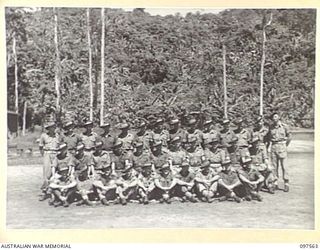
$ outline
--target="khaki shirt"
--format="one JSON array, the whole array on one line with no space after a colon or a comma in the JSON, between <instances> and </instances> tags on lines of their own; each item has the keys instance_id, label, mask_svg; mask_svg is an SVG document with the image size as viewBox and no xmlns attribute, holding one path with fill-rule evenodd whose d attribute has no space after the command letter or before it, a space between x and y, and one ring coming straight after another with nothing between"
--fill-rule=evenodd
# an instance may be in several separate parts
<instances>
[{"instance_id":1,"label":"khaki shirt","mask_svg":"<svg viewBox=\"0 0 320 250\"><path fill-rule=\"evenodd\" d=\"M202 159L204 155L204 152L202 148L198 148L193 152L186 151L187 156L189 160L189 163L191 167L200 167L202 162Z\"/></svg>"},{"instance_id":2,"label":"khaki shirt","mask_svg":"<svg viewBox=\"0 0 320 250\"><path fill-rule=\"evenodd\" d=\"M254 152L252 148L249 150L251 158L252 158L252 164L257 165L264 163L268 158L267 152L265 147L258 147L258 149Z\"/></svg>"},{"instance_id":3,"label":"khaki shirt","mask_svg":"<svg viewBox=\"0 0 320 250\"><path fill-rule=\"evenodd\" d=\"M219 148L214 152L213 152L209 149L205 149L204 151L204 155L207 160L209 160L210 163L215 164L221 164L224 159L225 159L226 155L225 151Z\"/></svg>"},{"instance_id":4,"label":"khaki shirt","mask_svg":"<svg viewBox=\"0 0 320 250\"><path fill-rule=\"evenodd\" d=\"M81 135L81 139L84 145L85 149L92 149L95 145L96 139L97 141L98 135L94 132L89 133L91 134L86 134L82 133Z\"/></svg>"},{"instance_id":5,"label":"khaki shirt","mask_svg":"<svg viewBox=\"0 0 320 250\"><path fill-rule=\"evenodd\" d=\"M220 133L221 141L221 145L226 148L227 147L228 147L230 142L231 142L232 139L235 135L234 131L233 131L229 129L229 130L225 132L221 130Z\"/></svg>"},{"instance_id":6,"label":"khaki shirt","mask_svg":"<svg viewBox=\"0 0 320 250\"><path fill-rule=\"evenodd\" d=\"M253 137L257 137L259 138L259 142L260 144L264 144L264 142L265 142L267 138L266 137L268 133L268 128L264 126L261 126L263 127L259 130L255 128L252 131L252 139Z\"/></svg>"},{"instance_id":7,"label":"khaki shirt","mask_svg":"<svg viewBox=\"0 0 320 250\"><path fill-rule=\"evenodd\" d=\"M279 125L274 125L274 124L270 126L268 136L269 140L274 143L279 142L284 142L291 138L291 133L287 125L284 124L280 122Z\"/></svg>"},{"instance_id":8,"label":"khaki shirt","mask_svg":"<svg viewBox=\"0 0 320 250\"><path fill-rule=\"evenodd\" d=\"M59 144L61 140L58 134L56 134L53 136L51 136L47 133L43 133L40 138L39 143L39 147L44 147L42 148L46 151L54 151L58 150Z\"/></svg>"},{"instance_id":9,"label":"khaki shirt","mask_svg":"<svg viewBox=\"0 0 320 250\"><path fill-rule=\"evenodd\" d=\"M181 165L184 160L186 159L187 155L185 151L184 150L172 151L168 150L170 151L168 151L169 157L172 161L172 164L175 165Z\"/></svg>"},{"instance_id":10,"label":"khaki shirt","mask_svg":"<svg viewBox=\"0 0 320 250\"><path fill-rule=\"evenodd\" d=\"M123 143L122 148L125 150L132 150L133 148L133 144L132 146L134 139L134 135L130 133L128 133L126 137L122 138L118 136L118 140L122 142Z\"/></svg>"},{"instance_id":11,"label":"khaki shirt","mask_svg":"<svg viewBox=\"0 0 320 250\"><path fill-rule=\"evenodd\" d=\"M81 137L80 136L80 135L73 133L70 135L66 135L64 134L62 138L62 141L66 143L67 145L68 150L70 150L75 149L78 143L82 141Z\"/></svg>"},{"instance_id":12,"label":"khaki shirt","mask_svg":"<svg viewBox=\"0 0 320 250\"><path fill-rule=\"evenodd\" d=\"M242 129L241 131L235 130L234 131L235 135L239 138L238 139L237 145L240 147L248 147L249 145L249 143L251 139L251 133L246 129Z\"/></svg>"},{"instance_id":13,"label":"khaki shirt","mask_svg":"<svg viewBox=\"0 0 320 250\"><path fill-rule=\"evenodd\" d=\"M104 166L110 166L111 164L111 158L108 152L104 151L102 151L100 155L98 155L94 152L92 155L95 169L100 169Z\"/></svg>"}]
</instances>

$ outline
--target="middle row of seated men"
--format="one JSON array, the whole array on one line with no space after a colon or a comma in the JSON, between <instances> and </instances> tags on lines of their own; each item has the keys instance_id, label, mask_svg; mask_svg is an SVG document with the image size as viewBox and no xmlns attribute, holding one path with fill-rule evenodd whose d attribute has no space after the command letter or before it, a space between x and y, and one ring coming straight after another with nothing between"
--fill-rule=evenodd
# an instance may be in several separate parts
<instances>
[{"instance_id":1,"label":"middle row of seated men","mask_svg":"<svg viewBox=\"0 0 320 250\"><path fill-rule=\"evenodd\" d=\"M67 143L61 143L56 158L52 167L52 174L48 190L52 197L49 201L49 205L59 205L68 206L78 195L78 204L93 205L92 200L100 200L102 204L107 205L112 201L119 202L124 205L131 200L137 200L144 204L154 199L160 202L170 203L172 197L179 197L181 201L197 202L199 200L211 203L218 195L220 200L232 199L240 203L242 199L249 200L254 199L262 201L259 191L263 186L273 194L271 173L267 159L267 154L265 148L259 146L259 138L254 136L250 142L250 148L243 153L237 149L238 137L232 137L227 151L220 147L219 138L214 135L207 138L203 149L197 142L196 136L190 136L181 148L182 139L178 134L168 142L168 148L164 147L161 140L152 141L147 149L143 142L137 140L133 145L133 150L126 148L122 140L116 140L113 144L111 152L104 150L104 142L98 139L88 151L82 142L76 146L74 154L69 152Z\"/></svg>"}]
</instances>

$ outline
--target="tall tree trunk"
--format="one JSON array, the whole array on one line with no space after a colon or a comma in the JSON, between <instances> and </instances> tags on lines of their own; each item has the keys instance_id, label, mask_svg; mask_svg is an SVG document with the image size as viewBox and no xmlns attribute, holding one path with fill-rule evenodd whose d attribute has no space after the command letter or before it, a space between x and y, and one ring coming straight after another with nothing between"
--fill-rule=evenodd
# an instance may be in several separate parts
<instances>
[{"instance_id":1,"label":"tall tree trunk","mask_svg":"<svg viewBox=\"0 0 320 250\"><path fill-rule=\"evenodd\" d=\"M101 11L102 30L101 43L101 98L100 117L100 124L102 125L104 122L104 55L105 37L105 23L104 8L102 8Z\"/></svg>"},{"instance_id":2,"label":"tall tree trunk","mask_svg":"<svg viewBox=\"0 0 320 250\"><path fill-rule=\"evenodd\" d=\"M54 14L55 25L54 30L54 35L55 51L56 55L55 70L55 88L57 97L56 98L56 109L57 111L60 110L60 67L60 57L58 43L58 16L56 8L53 8Z\"/></svg>"},{"instance_id":3,"label":"tall tree trunk","mask_svg":"<svg viewBox=\"0 0 320 250\"><path fill-rule=\"evenodd\" d=\"M15 36L14 34L13 41L13 47L14 63L14 68L15 84L15 112L19 113L18 112L18 103L19 105L18 98L19 93L18 90L18 71L17 62L16 45L16 41Z\"/></svg>"},{"instance_id":4,"label":"tall tree trunk","mask_svg":"<svg viewBox=\"0 0 320 250\"><path fill-rule=\"evenodd\" d=\"M93 120L93 92L92 75L92 57L91 44L90 27L90 10L91 9L87 8L87 33L88 43L89 61L89 77L90 95L90 120Z\"/></svg>"},{"instance_id":5,"label":"tall tree trunk","mask_svg":"<svg viewBox=\"0 0 320 250\"><path fill-rule=\"evenodd\" d=\"M228 117L227 110L227 102L228 104L227 97L227 93L226 76L226 48L224 44L222 49L224 50L222 52L223 56L223 84L224 100L224 117L226 118Z\"/></svg>"},{"instance_id":6,"label":"tall tree trunk","mask_svg":"<svg viewBox=\"0 0 320 250\"><path fill-rule=\"evenodd\" d=\"M26 128L26 120L27 106L27 101L24 102L23 115L23 122L22 135L25 136Z\"/></svg>"}]
</instances>

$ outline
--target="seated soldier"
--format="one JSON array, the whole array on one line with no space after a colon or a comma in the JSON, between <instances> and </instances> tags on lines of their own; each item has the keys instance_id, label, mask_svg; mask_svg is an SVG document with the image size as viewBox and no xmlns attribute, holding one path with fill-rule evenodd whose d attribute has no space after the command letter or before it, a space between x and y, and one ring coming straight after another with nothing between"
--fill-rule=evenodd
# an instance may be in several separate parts
<instances>
[{"instance_id":1,"label":"seated soldier","mask_svg":"<svg viewBox=\"0 0 320 250\"><path fill-rule=\"evenodd\" d=\"M188 161L183 161L181 165L180 166L180 170L175 176L177 184L175 187L175 195L182 198L182 202L184 202L188 200L192 202L197 202L197 199L194 197L196 196L192 191L194 187L194 181L195 175L193 172L189 171L190 166Z\"/></svg>"},{"instance_id":2,"label":"seated soldier","mask_svg":"<svg viewBox=\"0 0 320 250\"><path fill-rule=\"evenodd\" d=\"M152 166L151 162L144 162L143 164L142 162L140 167L141 171L138 177L138 192L141 198L139 203L148 204L149 200L153 199L155 197L154 193L155 189L154 181L155 179L155 175L152 170Z\"/></svg>"},{"instance_id":3,"label":"seated soldier","mask_svg":"<svg viewBox=\"0 0 320 250\"><path fill-rule=\"evenodd\" d=\"M65 207L69 207L69 201L72 194L76 191L76 187L77 183L73 174L71 174L71 169L69 166L73 156L69 154L67 150L67 143L62 143L59 147L59 151L53 167L54 171L52 176L49 182L49 188L48 192L52 194L52 198L49 201L49 205L54 205L55 207L61 204Z\"/></svg>"},{"instance_id":4,"label":"seated soldier","mask_svg":"<svg viewBox=\"0 0 320 250\"><path fill-rule=\"evenodd\" d=\"M171 204L171 199L173 195L173 189L176 184L176 180L172 174L172 172L170 168L170 163L168 162L164 162L161 166L159 175L155 178L156 194L158 194L161 198L159 199L160 203L166 202L167 204Z\"/></svg>"},{"instance_id":5,"label":"seated soldier","mask_svg":"<svg viewBox=\"0 0 320 250\"><path fill-rule=\"evenodd\" d=\"M184 161L187 156L185 151L182 149L181 148L181 139L178 135L177 137L174 137L169 143L169 149L168 153L172 171L175 175L179 170L179 167L183 161Z\"/></svg>"},{"instance_id":6,"label":"seated soldier","mask_svg":"<svg viewBox=\"0 0 320 250\"><path fill-rule=\"evenodd\" d=\"M264 182L264 187L270 192L268 193L274 194L274 187L272 175L272 171L269 166L268 156L267 153L266 148L265 146L260 144L259 137L255 136L254 136L251 141L251 146L249 149L250 154L252 161L252 163L253 167L261 173L265 179Z\"/></svg>"},{"instance_id":7,"label":"seated soldier","mask_svg":"<svg viewBox=\"0 0 320 250\"><path fill-rule=\"evenodd\" d=\"M243 185L245 199L248 201L252 201L250 200L255 199L262 202L262 198L258 193L264 180L264 178L258 171L253 168L251 163L252 161L250 156L245 156L247 157L241 157L241 168L237 171L238 173L239 178Z\"/></svg>"},{"instance_id":8,"label":"seated soldier","mask_svg":"<svg viewBox=\"0 0 320 250\"><path fill-rule=\"evenodd\" d=\"M249 152L247 148L242 148L244 149L239 148L238 143L238 138L237 136L233 136L230 140L229 142L229 146L227 147L227 151L231 160L232 165L235 170L240 168L240 161L241 157L248 155L248 151Z\"/></svg>"},{"instance_id":9,"label":"seated soldier","mask_svg":"<svg viewBox=\"0 0 320 250\"><path fill-rule=\"evenodd\" d=\"M145 161L147 161L151 162L151 154L149 151L145 150L143 142L137 141L133 143L134 150L132 154L131 154L129 158L129 162L133 164L135 170L139 173L141 172L141 170L140 168Z\"/></svg>"},{"instance_id":10,"label":"seated soldier","mask_svg":"<svg viewBox=\"0 0 320 250\"><path fill-rule=\"evenodd\" d=\"M132 156L132 154L129 150L129 152L126 152L123 148L123 142L120 140L116 140L114 143L113 147L113 151L110 154L111 163L113 174L119 177L122 175L123 171L126 167L126 166L130 164L130 160Z\"/></svg>"},{"instance_id":11,"label":"seated soldier","mask_svg":"<svg viewBox=\"0 0 320 250\"><path fill-rule=\"evenodd\" d=\"M122 175L118 178L116 182L117 186L117 191L116 191L120 199L120 201L122 205L126 205L128 201L132 200L136 198L137 198L138 192L138 185L137 172L133 169L133 165L130 163L126 165L125 169L122 170Z\"/></svg>"},{"instance_id":12,"label":"seated soldier","mask_svg":"<svg viewBox=\"0 0 320 250\"><path fill-rule=\"evenodd\" d=\"M210 167L210 163L208 160L204 160L204 161L201 166L201 171L196 174L195 179L196 190L201 200L210 203L214 201L214 196L216 195L217 191L218 181L220 178L220 176L215 174L213 170Z\"/></svg>"},{"instance_id":13,"label":"seated soldier","mask_svg":"<svg viewBox=\"0 0 320 250\"><path fill-rule=\"evenodd\" d=\"M224 150L220 148L219 142L219 138L217 137L213 137L206 143L209 143L209 147L205 149L204 154L204 158L210 162L210 166L215 172L217 175L222 169L221 164L224 159L226 158L226 154Z\"/></svg>"},{"instance_id":14,"label":"seated soldier","mask_svg":"<svg viewBox=\"0 0 320 250\"><path fill-rule=\"evenodd\" d=\"M202 148L201 147L197 147L197 138L193 136L189 136L188 139L188 146L186 150L186 157L188 158L190 166L190 171L192 171L194 173L198 172L200 169L203 155L204 157L204 152Z\"/></svg>"},{"instance_id":15,"label":"seated soldier","mask_svg":"<svg viewBox=\"0 0 320 250\"><path fill-rule=\"evenodd\" d=\"M94 161L92 155L93 154L85 154L84 151L84 146L83 144L79 144L76 148L75 158L74 156L73 161L71 164L72 169L72 173L74 173L77 181L77 190L78 194L80 194L82 200L76 204L79 205L85 204L90 206L94 204L89 200L89 197L87 196L93 192L92 188L92 179L94 172Z\"/></svg>"},{"instance_id":16,"label":"seated soldier","mask_svg":"<svg viewBox=\"0 0 320 250\"><path fill-rule=\"evenodd\" d=\"M221 178L218 182L218 187L219 193L222 197L218 201L223 201L228 199L230 198L234 200L239 203L241 202L241 199L238 194L239 194L239 189L242 184L240 181L238 176L236 172L232 169L231 164L231 160L227 157L222 163L223 170L219 173L219 174Z\"/></svg>"}]
</instances>

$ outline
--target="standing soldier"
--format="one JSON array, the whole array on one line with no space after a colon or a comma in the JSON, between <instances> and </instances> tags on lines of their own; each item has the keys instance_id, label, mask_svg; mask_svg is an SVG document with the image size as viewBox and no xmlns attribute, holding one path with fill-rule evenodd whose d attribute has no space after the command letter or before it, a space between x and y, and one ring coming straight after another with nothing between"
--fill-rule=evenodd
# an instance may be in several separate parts
<instances>
[{"instance_id":1,"label":"standing soldier","mask_svg":"<svg viewBox=\"0 0 320 250\"><path fill-rule=\"evenodd\" d=\"M66 122L63 128L65 132L64 133L62 139L62 141L66 143L67 145L68 152L73 155L74 155L76 150L76 147L82 140L79 134L74 133L74 123L71 121L67 121L69 122Z\"/></svg>"},{"instance_id":2,"label":"standing soldier","mask_svg":"<svg viewBox=\"0 0 320 250\"><path fill-rule=\"evenodd\" d=\"M181 149L181 139L179 136L175 136L169 143L169 148L168 152L170 164L172 168L173 173L175 174L178 172L179 168L182 163L186 158L186 156L187 156L185 151Z\"/></svg>"},{"instance_id":3,"label":"standing soldier","mask_svg":"<svg viewBox=\"0 0 320 250\"><path fill-rule=\"evenodd\" d=\"M265 144L267 139L268 129L265 125L264 127L263 117L261 116L259 116L256 120L254 127L252 131L252 137L258 137L259 139L259 144L258 142L259 147L265 147L266 149L266 144Z\"/></svg>"},{"instance_id":4,"label":"standing soldier","mask_svg":"<svg viewBox=\"0 0 320 250\"><path fill-rule=\"evenodd\" d=\"M215 173L210 166L211 165L209 161L205 160L204 160L201 166L201 171L198 172L195 177L196 191L197 191L199 196L202 201L210 203L214 201L214 197L217 193L218 181L221 177Z\"/></svg>"},{"instance_id":5,"label":"standing soldier","mask_svg":"<svg viewBox=\"0 0 320 250\"><path fill-rule=\"evenodd\" d=\"M76 191L76 187L77 183L75 178L71 171L71 166L70 166L74 156L67 151L67 144L65 143L60 144L58 153L55 161L53 167L53 174L50 180L49 189L53 197L49 200L49 205L54 205L55 207L61 204L65 207L69 207L70 198L75 191Z\"/></svg>"},{"instance_id":6,"label":"standing soldier","mask_svg":"<svg viewBox=\"0 0 320 250\"><path fill-rule=\"evenodd\" d=\"M190 119L188 124L189 126L189 127L186 134L188 135L186 136L195 136L197 139L197 146L201 147L202 141L203 136L201 130L200 130L196 128L197 124L197 120L193 118L191 119Z\"/></svg>"},{"instance_id":7,"label":"standing soldier","mask_svg":"<svg viewBox=\"0 0 320 250\"><path fill-rule=\"evenodd\" d=\"M150 150L150 142L152 138L151 132L147 130L147 125L145 121L141 121L137 127L138 130L134 137L134 142L135 142L143 143L143 148L148 151Z\"/></svg>"},{"instance_id":8,"label":"standing soldier","mask_svg":"<svg viewBox=\"0 0 320 250\"><path fill-rule=\"evenodd\" d=\"M222 169L221 164L224 159L226 158L226 154L224 150L219 147L219 139L216 137L212 137L210 141L209 142L209 148L206 148L204 152L204 158L208 161L210 162L210 166L215 172L217 175Z\"/></svg>"},{"instance_id":9,"label":"standing soldier","mask_svg":"<svg viewBox=\"0 0 320 250\"><path fill-rule=\"evenodd\" d=\"M278 113L274 113L272 116L273 124L269 127L268 139L271 144L270 149L271 147L271 160L275 178L276 178L275 184L275 188L279 187L277 181L279 177L279 165L281 165L284 183L284 191L287 192L289 191L289 178L287 166L287 148L290 143L291 139L291 133L287 125L281 122Z\"/></svg>"},{"instance_id":10,"label":"standing soldier","mask_svg":"<svg viewBox=\"0 0 320 250\"><path fill-rule=\"evenodd\" d=\"M251 140L251 134L248 130L243 127L243 120L242 118L238 118L235 122L235 123L237 126L237 127L234 131L234 132L238 139L237 144L238 147L242 155L248 155L249 154L248 147Z\"/></svg>"},{"instance_id":11,"label":"standing soldier","mask_svg":"<svg viewBox=\"0 0 320 250\"><path fill-rule=\"evenodd\" d=\"M246 200L250 202L253 198L259 201L262 201L262 197L260 196L258 192L259 192L262 184L263 184L264 178L258 171L253 168L252 167L251 162L251 158L252 157L249 156L245 157L241 157L241 168L237 171L238 173L239 178L243 185L245 195L244 195Z\"/></svg>"},{"instance_id":12,"label":"standing soldier","mask_svg":"<svg viewBox=\"0 0 320 250\"><path fill-rule=\"evenodd\" d=\"M83 126L85 130L81 135L81 139L84 146L84 151L87 156L87 154L89 155L93 153L94 152L95 144L96 140L98 139L98 135L94 132L93 131L93 122L91 121L86 121L83 125Z\"/></svg>"},{"instance_id":13,"label":"standing soldier","mask_svg":"<svg viewBox=\"0 0 320 250\"><path fill-rule=\"evenodd\" d=\"M122 142L122 148L127 152L132 151L133 149L132 143L133 143L134 138L133 134L129 132L129 129L130 127L128 123L120 123L118 126L118 127L121 131L117 138L118 140Z\"/></svg>"},{"instance_id":14,"label":"standing soldier","mask_svg":"<svg viewBox=\"0 0 320 250\"><path fill-rule=\"evenodd\" d=\"M52 169L54 161L55 161L59 143L60 139L57 133L56 132L56 125L54 122L50 122L45 125L46 132L41 135L39 142L39 148L40 152L43 157L43 183L41 189L43 194L41 196L39 200L42 201L48 198L46 192L48 185L49 180L52 175Z\"/></svg>"},{"instance_id":15,"label":"standing soldier","mask_svg":"<svg viewBox=\"0 0 320 250\"><path fill-rule=\"evenodd\" d=\"M160 169L160 173L155 180L156 191L155 192L160 195L160 203L166 202L168 204L172 203L171 202L171 198L173 195L173 189L177 182L173 175L171 171L170 165L168 162L164 162L161 166Z\"/></svg>"},{"instance_id":16,"label":"standing soldier","mask_svg":"<svg viewBox=\"0 0 320 250\"><path fill-rule=\"evenodd\" d=\"M230 120L226 119L225 118L222 122L222 126L223 126L222 130L220 130L221 144L223 148L227 151L228 146L229 148L229 142L230 144L231 140L235 135L234 131L230 129Z\"/></svg>"},{"instance_id":17,"label":"standing soldier","mask_svg":"<svg viewBox=\"0 0 320 250\"><path fill-rule=\"evenodd\" d=\"M105 123L99 126L101 127L99 128L103 129L103 133L99 136L98 140L101 141L102 141L103 145L103 148L102 148L104 151L111 152L114 142L115 139L114 138L111 134L110 131L110 127L111 127L110 123Z\"/></svg>"},{"instance_id":18,"label":"standing soldier","mask_svg":"<svg viewBox=\"0 0 320 250\"><path fill-rule=\"evenodd\" d=\"M158 118L154 124L154 129L151 137L152 141L153 142L157 141L161 141L164 148L167 148L167 143L169 139L169 132L165 129L163 128L164 120L160 118L159 120Z\"/></svg>"},{"instance_id":19,"label":"standing soldier","mask_svg":"<svg viewBox=\"0 0 320 250\"><path fill-rule=\"evenodd\" d=\"M236 172L232 168L231 160L227 157L222 163L223 170L219 173L221 179L218 180L219 185L218 189L221 196L222 197L218 200L220 201L224 201L230 198L234 199L237 203L241 203L241 199L239 196L241 195L240 186L242 185L238 176Z\"/></svg>"},{"instance_id":20,"label":"standing soldier","mask_svg":"<svg viewBox=\"0 0 320 250\"><path fill-rule=\"evenodd\" d=\"M267 152L266 147L259 145L260 141L258 136L254 136L252 139L251 143L251 147L249 149L250 155L252 160L252 164L254 168L260 172L264 177L265 179L264 183L266 188L268 189L269 193L274 194L273 180L272 176L272 172L269 166L269 164Z\"/></svg>"},{"instance_id":21,"label":"standing soldier","mask_svg":"<svg viewBox=\"0 0 320 250\"><path fill-rule=\"evenodd\" d=\"M189 162L191 172L196 173L200 170L201 163L204 156L204 152L202 148L201 147L197 147L197 138L194 136L189 136L188 139L188 146L186 152L186 156Z\"/></svg>"}]
</instances>

